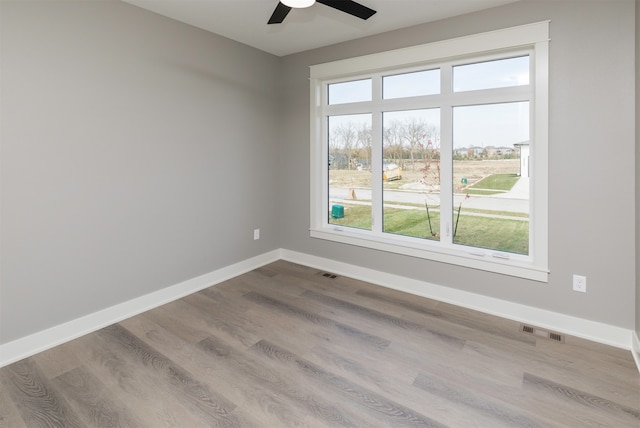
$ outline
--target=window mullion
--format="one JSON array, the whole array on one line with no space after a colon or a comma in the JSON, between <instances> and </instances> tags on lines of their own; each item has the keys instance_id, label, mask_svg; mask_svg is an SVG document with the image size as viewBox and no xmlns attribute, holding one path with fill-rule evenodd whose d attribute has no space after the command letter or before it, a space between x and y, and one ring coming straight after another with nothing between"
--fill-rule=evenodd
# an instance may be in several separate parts
<instances>
[{"instance_id":1,"label":"window mullion","mask_svg":"<svg viewBox=\"0 0 640 428\"><path fill-rule=\"evenodd\" d=\"M371 162L372 184L372 232L375 234L381 234L383 225L383 186L382 182L383 146L382 111L381 107L382 103L382 77L379 75L373 77L372 84L373 95L372 122L372 158Z\"/></svg>"},{"instance_id":2,"label":"window mullion","mask_svg":"<svg viewBox=\"0 0 640 428\"><path fill-rule=\"evenodd\" d=\"M452 88L452 67L449 65L441 68L441 92L446 100L441 106L441 149L440 174L441 178L440 189L440 228L441 232L440 241L442 245L451 245L453 241L453 227L452 223L453 215L453 185L452 181L453 173L453 162L452 158L453 148L453 123Z\"/></svg>"}]
</instances>

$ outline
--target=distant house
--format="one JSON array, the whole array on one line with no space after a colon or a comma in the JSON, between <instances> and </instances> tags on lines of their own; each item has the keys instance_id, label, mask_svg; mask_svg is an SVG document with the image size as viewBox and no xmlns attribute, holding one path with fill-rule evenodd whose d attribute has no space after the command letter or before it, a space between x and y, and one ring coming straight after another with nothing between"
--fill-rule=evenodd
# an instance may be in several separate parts
<instances>
[{"instance_id":1,"label":"distant house","mask_svg":"<svg viewBox=\"0 0 640 428\"><path fill-rule=\"evenodd\" d=\"M454 155L460 157L464 157L473 158L482 156L485 149L483 147L475 146L470 146L468 147L460 147L454 149Z\"/></svg>"},{"instance_id":2,"label":"distant house","mask_svg":"<svg viewBox=\"0 0 640 428\"><path fill-rule=\"evenodd\" d=\"M501 146L496 149L496 154L499 156L503 156L510 155L514 153L514 148L507 147Z\"/></svg>"},{"instance_id":3,"label":"distant house","mask_svg":"<svg viewBox=\"0 0 640 428\"><path fill-rule=\"evenodd\" d=\"M469 149L465 147L460 147L462 148L455 148L454 151L454 156L456 156L460 158L467 157L469 156Z\"/></svg>"},{"instance_id":4,"label":"distant house","mask_svg":"<svg viewBox=\"0 0 640 428\"><path fill-rule=\"evenodd\" d=\"M494 146L487 146L484 148L484 152L485 152L487 157L492 157L497 155L498 149Z\"/></svg>"},{"instance_id":5,"label":"distant house","mask_svg":"<svg viewBox=\"0 0 640 428\"><path fill-rule=\"evenodd\" d=\"M472 146L467 149L469 158L470 157L479 157L483 155L484 149L483 147L476 146Z\"/></svg>"},{"instance_id":6,"label":"distant house","mask_svg":"<svg viewBox=\"0 0 640 428\"><path fill-rule=\"evenodd\" d=\"M520 163L520 176L529 178L529 141L518 143L513 146L519 151Z\"/></svg>"}]
</instances>

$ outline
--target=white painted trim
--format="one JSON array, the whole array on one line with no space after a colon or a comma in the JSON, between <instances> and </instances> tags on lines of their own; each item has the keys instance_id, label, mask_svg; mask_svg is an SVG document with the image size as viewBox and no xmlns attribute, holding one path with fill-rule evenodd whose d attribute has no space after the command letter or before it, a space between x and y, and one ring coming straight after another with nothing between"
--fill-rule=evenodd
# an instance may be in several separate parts
<instances>
[{"instance_id":1,"label":"white painted trim","mask_svg":"<svg viewBox=\"0 0 640 428\"><path fill-rule=\"evenodd\" d=\"M477 294L388 273L293 251L282 249L281 259L327 271L393 289L475 310L508 319L529 324L627 350L632 350L632 330L588 320L533 307Z\"/></svg>"},{"instance_id":2,"label":"white painted trim","mask_svg":"<svg viewBox=\"0 0 640 428\"><path fill-rule=\"evenodd\" d=\"M200 276L93 313L4 344L0 346L0 367L4 366L64 343L107 326L168 303L188 295L222 282L280 259L280 250L274 250Z\"/></svg>"},{"instance_id":3,"label":"white painted trim","mask_svg":"<svg viewBox=\"0 0 640 428\"><path fill-rule=\"evenodd\" d=\"M422 63L436 59L447 59L472 54L495 51L529 45L549 40L549 20L534 23L445 40L383 52L377 53L320 64L310 66L310 78L315 79L330 79L334 77L360 73L363 70L380 70L390 68L408 67L418 63Z\"/></svg>"},{"instance_id":4,"label":"white painted trim","mask_svg":"<svg viewBox=\"0 0 640 428\"><path fill-rule=\"evenodd\" d=\"M635 360L640 371L640 341L634 331L527 306L379 271L285 249L277 249L160 290L70 321L13 341L0 346L0 367L4 366L123 320L235 277L280 259L328 271L375 284L513 320L526 323L632 351Z\"/></svg>"},{"instance_id":5,"label":"white painted trim","mask_svg":"<svg viewBox=\"0 0 640 428\"><path fill-rule=\"evenodd\" d=\"M407 238L399 236L385 236L383 242L376 235L370 236L355 228L324 227L317 229L310 229L310 236L316 238L373 249L457 265L475 269L533 280L543 284L548 282L548 269L538 267L524 263L518 264L516 260L504 260L492 256L492 252L478 249L476 253L466 252L454 249L432 246L429 241L416 243L414 238Z\"/></svg>"},{"instance_id":6,"label":"white painted trim","mask_svg":"<svg viewBox=\"0 0 640 428\"><path fill-rule=\"evenodd\" d=\"M632 349L631 349L633 357L639 372L640 372L640 339L638 335L638 332L633 332L632 335Z\"/></svg>"}]
</instances>

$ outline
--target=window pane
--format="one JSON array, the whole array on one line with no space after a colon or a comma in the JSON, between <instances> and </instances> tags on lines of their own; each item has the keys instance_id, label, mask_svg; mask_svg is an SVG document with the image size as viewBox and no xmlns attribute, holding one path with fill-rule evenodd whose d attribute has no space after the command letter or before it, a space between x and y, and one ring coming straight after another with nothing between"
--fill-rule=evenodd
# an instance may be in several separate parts
<instances>
[{"instance_id":1,"label":"window pane","mask_svg":"<svg viewBox=\"0 0 640 428\"><path fill-rule=\"evenodd\" d=\"M509 103L456 107L453 111L453 243L520 254L529 254L529 102Z\"/></svg>"},{"instance_id":2,"label":"window pane","mask_svg":"<svg viewBox=\"0 0 640 428\"><path fill-rule=\"evenodd\" d=\"M332 105L339 104L359 102L368 101L372 101L372 82L370 78L362 80L338 83L328 85L328 104Z\"/></svg>"},{"instance_id":3,"label":"window pane","mask_svg":"<svg viewBox=\"0 0 640 428\"><path fill-rule=\"evenodd\" d=\"M440 109L426 109L383 113L383 232L434 240L439 240L440 232L440 219L439 215L440 195Z\"/></svg>"},{"instance_id":4,"label":"window pane","mask_svg":"<svg viewBox=\"0 0 640 428\"><path fill-rule=\"evenodd\" d=\"M431 70L401 74L383 77L383 99L389 99L437 94L440 93L440 69Z\"/></svg>"},{"instance_id":5,"label":"window pane","mask_svg":"<svg viewBox=\"0 0 640 428\"><path fill-rule=\"evenodd\" d=\"M359 114L357 115L332 116L328 117L329 158L329 199L328 203L329 215L329 223L351 227L370 230L372 221L371 196L371 152L372 144L371 131L372 125L371 114Z\"/></svg>"},{"instance_id":6,"label":"window pane","mask_svg":"<svg viewBox=\"0 0 640 428\"><path fill-rule=\"evenodd\" d=\"M453 69L453 83L455 92L474 90L529 85L529 56L520 57L456 66Z\"/></svg>"}]
</instances>

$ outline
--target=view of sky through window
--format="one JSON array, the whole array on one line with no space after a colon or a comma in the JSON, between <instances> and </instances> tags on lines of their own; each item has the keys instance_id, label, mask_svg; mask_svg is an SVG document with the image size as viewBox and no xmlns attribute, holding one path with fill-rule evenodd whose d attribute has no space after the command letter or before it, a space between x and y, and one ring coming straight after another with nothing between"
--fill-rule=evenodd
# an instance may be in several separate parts
<instances>
[{"instance_id":1,"label":"view of sky through window","mask_svg":"<svg viewBox=\"0 0 640 428\"><path fill-rule=\"evenodd\" d=\"M481 108L474 106L456 108L457 125L456 132L455 147L494 145L502 146L520 143L529 139L529 117L528 103L505 103ZM529 84L529 55L512 58L461 65L453 67L453 92L525 85ZM436 94L440 93L440 69L433 69L383 77L383 99L391 99ZM328 85L328 104L332 105L368 101L372 99L372 79L362 79ZM349 115L349 118L335 118L335 124L339 121L358 120ZM397 112L398 117L410 117L412 113Z\"/></svg>"},{"instance_id":2,"label":"view of sky through window","mask_svg":"<svg viewBox=\"0 0 640 428\"><path fill-rule=\"evenodd\" d=\"M455 66L453 72L453 88L454 92L525 85L529 85L529 56L522 56L520 57L482 62L463 65Z\"/></svg>"},{"instance_id":3,"label":"view of sky through window","mask_svg":"<svg viewBox=\"0 0 640 428\"><path fill-rule=\"evenodd\" d=\"M453 107L453 125L454 133L453 145L454 149L465 147L507 146L512 148L514 144L529 141L529 102L513 102L509 103L489 104Z\"/></svg>"}]
</instances>

